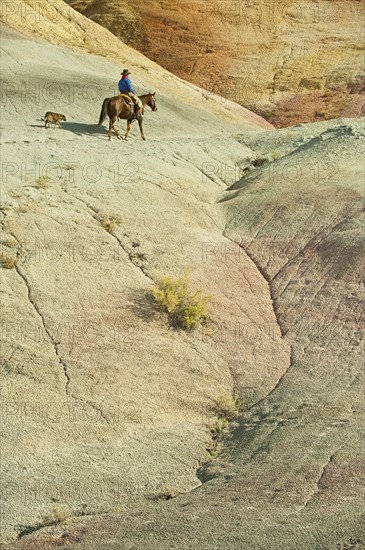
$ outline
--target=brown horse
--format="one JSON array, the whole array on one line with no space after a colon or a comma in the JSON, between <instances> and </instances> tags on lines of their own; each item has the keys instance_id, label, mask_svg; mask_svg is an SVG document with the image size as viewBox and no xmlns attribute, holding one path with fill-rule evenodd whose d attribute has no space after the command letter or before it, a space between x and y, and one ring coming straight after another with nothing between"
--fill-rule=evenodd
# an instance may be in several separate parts
<instances>
[{"instance_id":1,"label":"brown horse","mask_svg":"<svg viewBox=\"0 0 365 550\"><path fill-rule=\"evenodd\" d=\"M134 120L138 120L140 130L142 139L146 139L143 132L143 116L145 108L148 104L152 111L157 111L155 96L155 92L139 96L143 107L136 114L134 110L134 105L131 99L131 104L127 104L124 98L120 95L105 99L102 105L98 126L101 126L108 115L109 119L109 129L108 136L110 141L112 131L113 129L116 134L119 139L119 134L114 125L118 118L127 120L127 129L125 135L125 140L126 140L131 129L131 125Z\"/></svg>"}]
</instances>

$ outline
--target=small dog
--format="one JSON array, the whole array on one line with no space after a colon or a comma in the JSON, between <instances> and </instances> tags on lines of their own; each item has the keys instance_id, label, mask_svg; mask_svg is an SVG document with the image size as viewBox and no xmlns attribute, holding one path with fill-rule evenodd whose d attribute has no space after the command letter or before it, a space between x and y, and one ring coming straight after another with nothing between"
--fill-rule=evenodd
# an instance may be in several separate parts
<instances>
[{"instance_id":1,"label":"small dog","mask_svg":"<svg viewBox=\"0 0 365 550\"><path fill-rule=\"evenodd\" d=\"M45 116L41 119L46 122L45 123L45 128L48 128L53 121L54 125L54 129L55 128L57 124L60 129L61 127L61 121L66 121L66 117L62 114L50 112L46 112Z\"/></svg>"}]
</instances>

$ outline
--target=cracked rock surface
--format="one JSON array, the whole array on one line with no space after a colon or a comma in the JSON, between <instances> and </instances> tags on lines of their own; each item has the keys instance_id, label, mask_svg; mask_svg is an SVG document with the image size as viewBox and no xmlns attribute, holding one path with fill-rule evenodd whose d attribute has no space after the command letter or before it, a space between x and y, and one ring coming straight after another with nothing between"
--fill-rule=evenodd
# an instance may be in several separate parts
<instances>
[{"instance_id":1,"label":"cracked rock surface","mask_svg":"<svg viewBox=\"0 0 365 550\"><path fill-rule=\"evenodd\" d=\"M2 269L2 478L4 499L1 512L3 548L44 549L65 545L82 549L177 549L258 548L312 549L363 548L364 538L361 533L363 452L361 434L363 403L361 304L362 233L361 229L364 122L345 119L273 132L264 121L233 105L202 107L198 90L177 79L174 99L165 95L165 73L147 60L136 77L145 89L156 88L158 112L145 114L146 143L140 140L136 127L129 141L107 140L105 128L95 128L102 100L108 94L119 69L114 63L25 37L4 28L2 46L8 85L25 79L35 85L44 67L58 66L48 81L62 93L60 100L42 93L38 102L21 100L21 88L8 87L11 99L2 105L2 176L1 233L2 253L17 261L14 269ZM193 284L212 294L211 330L188 334L170 329L164 316L152 309L148 294L154 269L177 275L187 264L193 268ZM206 425L212 421L211 398L235 391L243 399L244 412L222 437L213 461L202 466L210 435ZM75 77L73 67L78 67L77 81L87 86L91 76L102 92L95 101L65 100L66 83ZM45 130L38 117L48 109L67 114L62 130ZM168 500L154 498L166 485L183 494ZM105 219L117 220L107 232ZM175 107L178 95L184 107Z\"/></svg>"},{"instance_id":2,"label":"cracked rock surface","mask_svg":"<svg viewBox=\"0 0 365 550\"><path fill-rule=\"evenodd\" d=\"M2 254L16 260L14 269L2 269L2 352L3 444L2 463L5 500L2 512L4 538L22 536L45 523L55 507L70 516L91 515L127 509L169 485L184 493L201 484L196 472L205 455L210 436L207 424L214 420L212 398L237 390L249 405L261 398L275 385L289 365L289 346L281 336L267 284L247 255L222 235L225 221L214 203L229 183L235 182L241 160L255 158L252 150L231 137L243 125L255 130L270 125L232 104L232 113L217 102L210 112L202 109L199 91L181 83L186 101L180 113L164 94L162 81L157 92L159 111L145 113L146 144L135 131L127 143L116 139L108 142L105 128L96 128L100 106L120 68L107 61L101 66L100 59L32 40L4 28L2 45L8 94L2 107ZM204 286L213 297L211 337L202 329L190 334L171 329L164 315L154 310L148 295L154 270L178 276L185 266L192 267L194 287ZM77 86L88 86L90 66L101 93L95 101L69 100L69 65L86 68L78 74ZM33 96L41 70L51 61L59 65L59 75L48 82L63 98L51 101L44 86L38 98ZM49 110L67 113L63 128L45 130L39 116ZM228 251L228 257L207 262L211 247ZM155 79L141 74L141 82L148 90ZM192 119L197 121L194 137L188 138ZM15 84L27 78L27 93ZM219 171L224 162L229 168L227 176ZM238 324L243 332L238 342L235 333Z\"/></svg>"}]
</instances>

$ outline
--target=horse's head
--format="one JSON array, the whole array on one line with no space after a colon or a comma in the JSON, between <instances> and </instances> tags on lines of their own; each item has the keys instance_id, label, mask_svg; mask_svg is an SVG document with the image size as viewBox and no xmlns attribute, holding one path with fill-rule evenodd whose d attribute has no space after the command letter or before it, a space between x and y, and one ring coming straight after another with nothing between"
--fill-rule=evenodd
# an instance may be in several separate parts
<instances>
[{"instance_id":1,"label":"horse's head","mask_svg":"<svg viewBox=\"0 0 365 550\"><path fill-rule=\"evenodd\" d=\"M149 96L147 104L151 109L153 111L157 111L156 101L155 96L155 91L154 93L150 93L148 94Z\"/></svg>"}]
</instances>

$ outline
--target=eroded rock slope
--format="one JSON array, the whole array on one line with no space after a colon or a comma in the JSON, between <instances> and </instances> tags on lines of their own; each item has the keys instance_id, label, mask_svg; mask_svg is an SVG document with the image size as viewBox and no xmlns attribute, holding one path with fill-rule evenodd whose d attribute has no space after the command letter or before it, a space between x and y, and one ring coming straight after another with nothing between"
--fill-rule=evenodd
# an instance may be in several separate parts
<instances>
[{"instance_id":1,"label":"eroded rock slope","mask_svg":"<svg viewBox=\"0 0 365 550\"><path fill-rule=\"evenodd\" d=\"M8 269L2 268L2 464L3 481L2 540L20 539L4 548L51 548L65 544L85 549L244 548L332 549L363 546L361 503L364 462L361 434L363 399L361 309L361 234L364 124L360 121L340 120L273 132L267 123L234 104L221 105L216 98L202 104L200 90L177 79L135 52L134 70L141 87L157 91L158 112L145 115L146 143L141 140L135 127L130 141L107 140L106 129L96 127L102 99L113 92L120 66L100 57L87 55L3 29L2 54L6 88L2 88L2 260ZM153 310L148 296L153 270L177 274L188 264L193 268L193 284L203 285L212 296L212 330L187 334L171 330L164 316ZM206 425L213 420L212 399L228 391L240 394L245 410L220 441L217 457L201 468L210 436ZM39 118L47 109L66 113L63 130L45 130ZM154 497L168 485L183 495L166 501ZM72 27L77 44L83 34ZM63 39L58 24L54 41ZM40 36L46 31L46 21L40 22Z\"/></svg>"},{"instance_id":2,"label":"eroded rock slope","mask_svg":"<svg viewBox=\"0 0 365 550\"><path fill-rule=\"evenodd\" d=\"M127 0L67 0L69 4L91 19L107 28L117 36L175 74L194 83L210 92L215 92L261 113L277 127L283 127L300 122L320 121L333 118L363 116L364 111L363 28L364 11L362 3L355 0L344 0L296 3L282 0L270 3L263 0L254 3L216 0L205 1L173 0L136 1L132 3Z\"/></svg>"},{"instance_id":3,"label":"eroded rock slope","mask_svg":"<svg viewBox=\"0 0 365 550\"><path fill-rule=\"evenodd\" d=\"M222 235L223 219L215 207L216 196L225 188L224 179L235 181L240 162L249 163L255 154L231 136L243 125L255 129L268 124L238 106L223 110L217 101L211 110L202 110L198 91L178 80L185 100L179 109L163 93L164 72L160 75L161 83L140 71L140 81L147 91L154 82L159 111L145 114L146 143L135 130L129 141L107 140L106 128L96 126L103 98L113 89L119 68L107 61L29 39L4 29L2 43L5 78L2 109L2 257L4 262L16 262L12 269L2 269L3 355L3 465L6 497L2 516L4 536L14 536L43 523L55 505L70 515L109 512L160 490L166 484L185 492L200 484L196 471L205 455L210 436L206 425L213 419L212 398L237 390L250 403L266 395L289 366L289 348L282 336L272 305L269 287L249 258L234 245L234 258L239 252L240 264L230 260L231 242ZM192 268L194 286L203 285L212 297L212 336L202 330L190 335L171 330L165 317L153 311L148 295L154 269L177 276L186 265ZM40 117L48 110L66 113L63 129L45 129ZM210 248L227 249L227 261L206 262ZM238 321L246 334L237 348L233 334ZM49 64L58 67L51 80L44 71ZM226 163L232 173L223 176L218 168ZM116 219L108 232L108 221Z\"/></svg>"}]
</instances>

